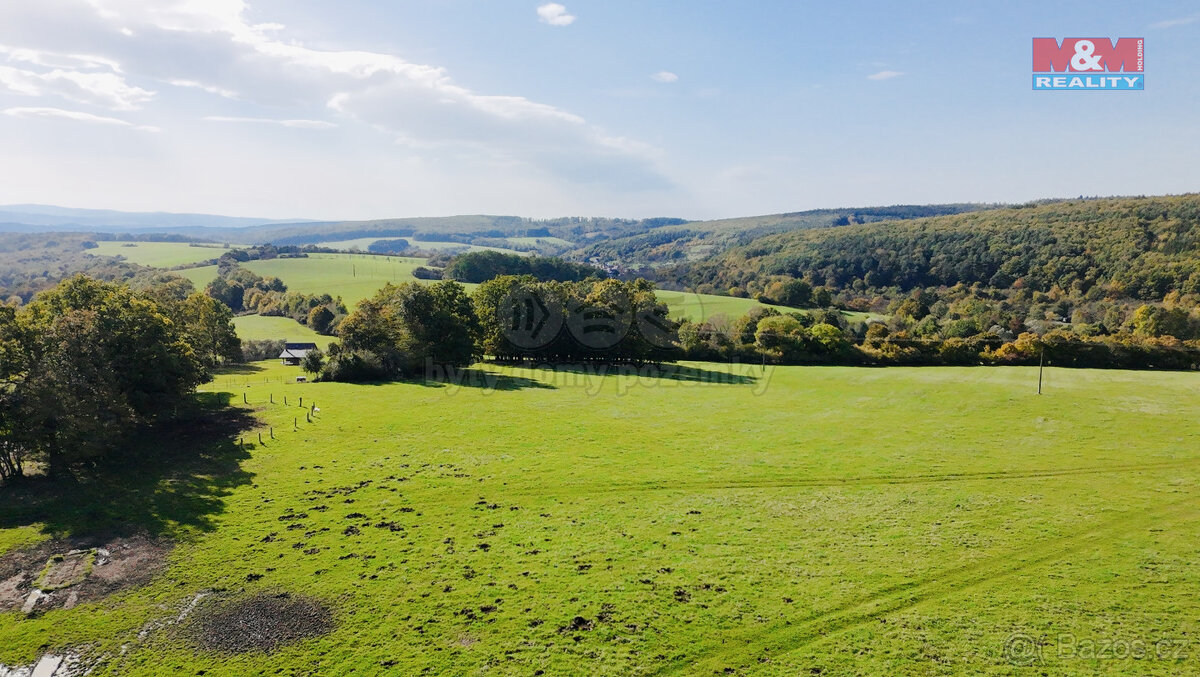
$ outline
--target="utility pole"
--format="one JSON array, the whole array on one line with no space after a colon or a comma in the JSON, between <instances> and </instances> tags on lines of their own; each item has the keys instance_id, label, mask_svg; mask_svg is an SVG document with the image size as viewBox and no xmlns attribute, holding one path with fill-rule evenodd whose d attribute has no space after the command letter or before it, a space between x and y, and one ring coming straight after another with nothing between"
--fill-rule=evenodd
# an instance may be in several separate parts
<instances>
[{"instance_id":1,"label":"utility pole","mask_svg":"<svg viewBox=\"0 0 1200 677\"><path fill-rule=\"evenodd\" d=\"M1038 394L1041 395L1042 393L1043 370L1044 368L1044 345L1041 349L1039 361L1039 369L1038 390Z\"/></svg>"}]
</instances>

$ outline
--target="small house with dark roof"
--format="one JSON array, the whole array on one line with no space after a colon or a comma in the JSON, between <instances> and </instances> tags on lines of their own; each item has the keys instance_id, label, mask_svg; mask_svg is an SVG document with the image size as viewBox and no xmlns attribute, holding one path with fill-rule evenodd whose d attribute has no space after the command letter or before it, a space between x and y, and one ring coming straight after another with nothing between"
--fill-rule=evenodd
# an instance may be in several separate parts
<instances>
[{"instance_id":1,"label":"small house with dark roof","mask_svg":"<svg viewBox=\"0 0 1200 677\"><path fill-rule=\"evenodd\" d=\"M279 356L284 365L299 366L309 351L316 350L318 346L314 343L286 343L285 348Z\"/></svg>"}]
</instances>

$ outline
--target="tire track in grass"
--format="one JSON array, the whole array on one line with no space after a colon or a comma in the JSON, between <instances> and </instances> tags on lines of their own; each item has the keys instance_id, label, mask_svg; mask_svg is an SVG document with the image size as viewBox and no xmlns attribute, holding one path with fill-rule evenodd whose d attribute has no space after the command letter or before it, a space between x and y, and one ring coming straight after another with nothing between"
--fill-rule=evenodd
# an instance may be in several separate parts
<instances>
[{"instance_id":1,"label":"tire track in grass","mask_svg":"<svg viewBox=\"0 0 1200 677\"><path fill-rule=\"evenodd\" d=\"M563 484L554 488L573 493L616 493L644 491L748 490L778 488L822 488L844 486L876 486L996 480L1046 479L1058 477L1082 475L1096 475L1182 468L1200 464L1200 458L1141 464L1126 464L1038 470L1002 470L969 472L843 477L759 479L736 480L678 481L622 482L602 484L591 483ZM545 496L548 488L541 485L522 489L509 487L509 493L516 495L536 494Z\"/></svg>"},{"instance_id":2,"label":"tire track in grass","mask_svg":"<svg viewBox=\"0 0 1200 677\"><path fill-rule=\"evenodd\" d=\"M977 586L993 584L1020 573L1079 552L1101 540L1105 540L1151 526L1164 526L1179 521L1194 521L1200 517L1200 508L1194 496L1149 510L1131 509L1126 514L1069 536L1048 541L1042 540L1020 550L1020 554L1008 552L952 568L915 582L890 586L796 621L775 623L773 628L733 633L721 638L721 645L713 642L700 654L684 657L651 674L716 674L730 668L738 670L757 664L759 658L780 656L838 633L935 599L944 598Z\"/></svg>"}]
</instances>

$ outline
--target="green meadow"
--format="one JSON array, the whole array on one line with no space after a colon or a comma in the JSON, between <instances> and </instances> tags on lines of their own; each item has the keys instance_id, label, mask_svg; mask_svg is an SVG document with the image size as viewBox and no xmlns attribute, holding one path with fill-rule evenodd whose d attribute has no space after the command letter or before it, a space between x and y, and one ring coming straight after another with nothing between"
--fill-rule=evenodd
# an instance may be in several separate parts
<instances>
[{"instance_id":1,"label":"green meadow","mask_svg":"<svg viewBox=\"0 0 1200 677\"><path fill-rule=\"evenodd\" d=\"M0 507L0 550L68 531L141 528L176 540L166 569L145 585L99 600L26 618L16 611L0 614L0 664L28 664L46 650L79 645L108 658L93 674L649 674L1196 674L1200 669L1200 387L1195 374L1050 369L1038 397L1036 368L780 368L692 363L666 374L477 367L438 383L294 384L297 369L264 362L223 373L201 393L257 420L205 444L202 464L150 463L118 485L76 487L69 500L47 499L33 487ZM266 654L199 650L178 618L204 592L231 600L262 592L314 595L332 609L333 631Z\"/></svg>"},{"instance_id":2,"label":"green meadow","mask_svg":"<svg viewBox=\"0 0 1200 677\"><path fill-rule=\"evenodd\" d=\"M171 272L190 280L197 290L202 290L217 277L218 269L217 265L204 266L175 270Z\"/></svg>"},{"instance_id":3,"label":"green meadow","mask_svg":"<svg viewBox=\"0 0 1200 677\"><path fill-rule=\"evenodd\" d=\"M322 247L346 250L358 249L365 252L370 245L379 240L404 240L414 248L429 250L443 250L455 253L490 250L500 252L521 254L522 252L505 248L474 245L449 241L437 241L419 240L409 237L382 237L377 236L342 240L323 241L315 244ZM503 238L516 244L528 241L533 244L539 244L536 238ZM545 238L549 241L570 244L569 242L555 238Z\"/></svg>"},{"instance_id":4,"label":"green meadow","mask_svg":"<svg viewBox=\"0 0 1200 677\"><path fill-rule=\"evenodd\" d=\"M668 305L672 319L702 321L721 315L732 321L755 307L765 306L773 308L783 313L798 311L794 308L760 303L754 299L667 290L656 290L657 297ZM878 316L867 313L843 311L842 315L849 321L859 321Z\"/></svg>"},{"instance_id":5,"label":"green meadow","mask_svg":"<svg viewBox=\"0 0 1200 677\"><path fill-rule=\"evenodd\" d=\"M133 263L150 267L166 268L197 263L218 258L228 249L223 245L213 244L166 242L140 242L100 241L92 252L103 256L120 256Z\"/></svg>"},{"instance_id":6,"label":"green meadow","mask_svg":"<svg viewBox=\"0 0 1200 677\"><path fill-rule=\"evenodd\" d=\"M334 297L341 296L347 306L351 307L359 301L372 295L386 283L413 281L412 271L426 262L422 259L403 257L383 257L372 255L334 254L312 254L305 258L282 258L246 262L242 266L260 275L278 277L288 286L289 290L306 294L320 294L327 293Z\"/></svg>"},{"instance_id":7,"label":"green meadow","mask_svg":"<svg viewBox=\"0 0 1200 677\"><path fill-rule=\"evenodd\" d=\"M291 342L311 342L316 344L324 350L335 337L322 335L288 317L272 316L245 315L235 317L233 321L239 338L243 340L285 340Z\"/></svg>"}]
</instances>

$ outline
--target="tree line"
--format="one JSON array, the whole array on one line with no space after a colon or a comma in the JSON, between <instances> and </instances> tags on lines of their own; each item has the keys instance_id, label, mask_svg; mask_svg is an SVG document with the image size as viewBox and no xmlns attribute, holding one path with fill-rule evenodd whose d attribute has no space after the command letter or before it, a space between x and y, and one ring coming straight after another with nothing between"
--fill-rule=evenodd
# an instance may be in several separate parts
<instances>
[{"instance_id":1,"label":"tree line","mask_svg":"<svg viewBox=\"0 0 1200 677\"><path fill-rule=\"evenodd\" d=\"M0 479L19 477L30 462L42 463L51 474L61 474L102 462L108 452L139 428L171 416L184 407L195 387L209 379L214 366L241 358L230 309L205 294L193 292L187 280L167 279L135 290L128 285L95 280L81 275L68 279L23 306L0 305Z\"/></svg>"},{"instance_id":2,"label":"tree line","mask_svg":"<svg viewBox=\"0 0 1200 677\"><path fill-rule=\"evenodd\" d=\"M849 322L842 313L833 308L806 313L786 312L760 306L733 320L720 316L701 322L684 321L678 328L678 358L708 361L761 361L776 364L821 364L891 366L908 365L1032 365L1045 359L1058 366L1139 369L1200 369L1200 340L1183 340L1165 333L1151 319L1158 309L1136 313L1133 319L1110 333L1083 333L1069 325L1051 326L1040 332L1025 330L1017 333L995 324L981 331L976 320L951 320L940 324L933 322L934 332L913 332L911 319L897 314L888 319Z\"/></svg>"},{"instance_id":3,"label":"tree line","mask_svg":"<svg viewBox=\"0 0 1200 677\"><path fill-rule=\"evenodd\" d=\"M423 376L430 368L465 367L487 355L501 361L524 360L571 362L595 360L640 362L673 358L676 327L667 318L667 308L656 299L652 285L644 280L631 281L589 279L576 282L541 281L531 275L499 277L485 282L469 295L461 284L447 279L433 284L406 283L385 285L376 295L363 301L338 327L339 341L330 345L327 352L311 351L302 366L325 381L372 381Z\"/></svg>"},{"instance_id":4,"label":"tree line","mask_svg":"<svg viewBox=\"0 0 1200 677\"><path fill-rule=\"evenodd\" d=\"M528 275L543 281L555 280L576 282L591 278L600 278L608 276L603 270L587 264L573 262L553 257L525 256L487 250L456 255L447 262L442 272L442 278L470 283L482 283L501 276Z\"/></svg>"}]
</instances>

